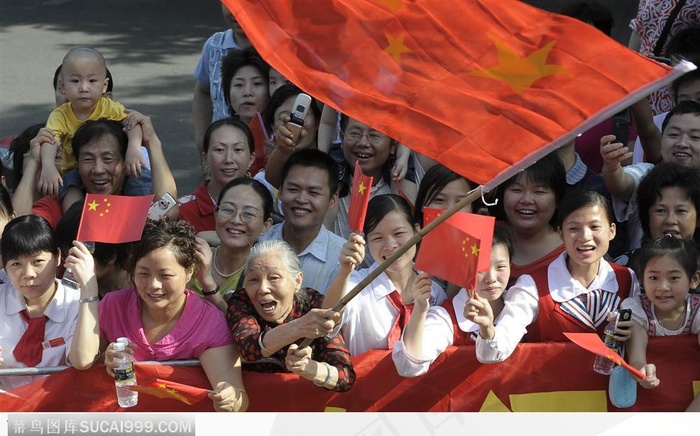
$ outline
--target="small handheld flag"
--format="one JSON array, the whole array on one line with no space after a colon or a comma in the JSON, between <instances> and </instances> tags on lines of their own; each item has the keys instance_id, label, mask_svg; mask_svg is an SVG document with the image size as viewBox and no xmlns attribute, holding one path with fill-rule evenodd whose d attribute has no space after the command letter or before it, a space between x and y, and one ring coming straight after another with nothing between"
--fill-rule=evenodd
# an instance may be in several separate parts
<instances>
[{"instance_id":1,"label":"small handheld flag","mask_svg":"<svg viewBox=\"0 0 700 436\"><path fill-rule=\"evenodd\" d=\"M84 241L111 243L119 243L135 241L140 239L145 225L149 209L153 199L154 195L137 196L103 195L87 193L84 204L77 236L77 240Z\"/></svg>"},{"instance_id":2,"label":"small handheld flag","mask_svg":"<svg viewBox=\"0 0 700 436\"><path fill-rule=\"evenodd\" d=\"M365 219L373 181L373 177L364 175L359 164L356 161L354 171L352 188L348 213L349 227L355 232L361 232L363 228Z\"/></svg>"}]
</instances>

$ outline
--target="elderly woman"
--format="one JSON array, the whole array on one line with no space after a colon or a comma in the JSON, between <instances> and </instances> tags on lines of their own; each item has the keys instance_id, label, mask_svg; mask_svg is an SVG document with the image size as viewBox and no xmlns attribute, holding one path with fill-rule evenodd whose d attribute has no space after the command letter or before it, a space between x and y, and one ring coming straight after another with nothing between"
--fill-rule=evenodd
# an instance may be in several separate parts
<instances>
[{"instance_id":1,"label":"elderly woman","mask_svg":"<svg viewBox=\"0 0 700 436\"><path fill-rule=\"evenodd\" d=\"M185 287L196 272L197 262L196 245L194 230L190 224L183 221L165 221L149 221L146 225L142 238L136 245L127 269L133 277L135 287L111 292L105 295L99 306L99 330L104 342L109 342L105 355L105 364L108 373L113 376L114 358L121 354L113 350L114 342L120 337L127 337L130 343L128 352L133 354L134 360L156 360L199 359L215 393L208 394L216 411L242 411L247 408L248 400L243 384L240 366L240 355L230 337L224 314L213 305Z\"/></svg>"},{"instance_id":2,"label":"elderly woman","mask_svg":"<svg viewBox=\"0 0 700 436\"><path fill-rule=\"evenodd\" d=\"M198 276L191 287L203 295L225 313L227 309L226 297L242 285L243 270L250 250L260 236L269 230L272 224L271 216L273 205L272 196L260 182L246 178L233 179L223 187L219 196L216 209L216 233L221 245L212 250L204 238L197 237L197 249L200 265Z\"/></svg>"},{"instance_id":3,"label":"elderly woman","mask_svg":"<svg viewBox=\"0 0 700 436\"><path fill-rule=\"evenodd\" d=\"M287 243L277 240L260 242L252 248L246 263L244 289L237 289L229 299L228 319L235 341L241 350L243 358L249 362L256 362L244 367L259 372L274 372L291 371L325 389L342 392L349 390L355 382L355 374L346 345L341 335L331 338L326 337L340 319L340 314L329 309L320 309L324 297L313 289L302 288L302 273L297 255ZM298 343L305 338L316 338L310 347L298 348Z\"/></svg>"},{"instance_id":4,"label":"elderly woman","mask_svg":"<svg viewBox=\"0 0 700 436\"><path fill-rule=\"evenodd\" d=\"M92 257L86 247L78 242L71 248L65 264L74 270L80 286L79 290L64 287L56 277L57 267L61 261L61 254L52 228L46 220L33 214L12 219L5 227L0 244L2 252L3 264L10 282L0 285L0 305L2 312L0 319L0 361L2 368L48 367L69 364L78 369L88 369L98 357L99 340L92 337L97 321L97 285L94 279L94 266ZM0 376L0 389L9 390L34 381L38 376Z\"/></svg>"}]
</instances>

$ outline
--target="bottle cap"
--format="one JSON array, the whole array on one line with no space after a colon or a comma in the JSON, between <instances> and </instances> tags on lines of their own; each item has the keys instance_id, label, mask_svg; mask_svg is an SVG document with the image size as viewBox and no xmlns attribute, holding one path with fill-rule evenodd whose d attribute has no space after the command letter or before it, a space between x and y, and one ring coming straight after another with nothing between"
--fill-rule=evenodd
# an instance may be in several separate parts
<instances>
[{"instance_id":1,"label":"bottle cap","mask_svg":"<svg viewBox=\"0 0 700 436\"><path fill-rule=\"evenodd\" d=\"M125 350L126 346L123 342L116 342L113 347L114 351L122 352Z\"/></svg>"},{"instance_id":2,"label":"bottle cap","mask_svg":"<svg viewBox=\"0 0 700 436\"><path fill-rule=\"evenodd\" d=\"M124 337L120 337L115 341L118 343L122 343L128 346L129 342L128 338Z\"/></svg>"}]
</instances>

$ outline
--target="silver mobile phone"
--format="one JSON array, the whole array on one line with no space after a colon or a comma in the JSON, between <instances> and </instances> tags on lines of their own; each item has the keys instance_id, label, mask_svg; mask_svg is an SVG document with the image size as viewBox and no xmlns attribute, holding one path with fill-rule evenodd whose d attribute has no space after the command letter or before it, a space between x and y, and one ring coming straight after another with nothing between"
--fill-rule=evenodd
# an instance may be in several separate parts
<instances>
[{"instance_id":1,"label":"silver mobile phone","mask_svg":"<svg viewBox=\"0 0 700 436\"><path fill-rule=\"evenodd\" d=\"M152 205L149 209L148 215L148 219L154 220L158 220L162 218L166 214L176 205L176 201L170 194L166 192L161 199L152 204Z\"/></svg>"},{"instance_id":2,"label":"silver mobile phone","mask_svg":"<svg viewBox=\"0 0 700 436\"><path fill-rule=\"evenodd\" d=\"M293 104L289 122L286 127L293 133L294 137L293 141L295 145L299 141L299 137L306 117L310 108L312 99L308 94L300 93L295 100Z\"/></svg>"}]
</instances>

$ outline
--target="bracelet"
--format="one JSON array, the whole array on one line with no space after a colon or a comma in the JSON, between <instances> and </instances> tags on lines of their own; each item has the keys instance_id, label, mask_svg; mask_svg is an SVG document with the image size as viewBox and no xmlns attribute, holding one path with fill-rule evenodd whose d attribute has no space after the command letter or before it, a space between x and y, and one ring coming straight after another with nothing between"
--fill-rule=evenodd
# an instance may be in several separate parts
<instances>
[{"instance_id":1,"label":"bracelet","mask_svg":"<svg viewBox=\"0 0 700 436\"><path fill-rule=\"evenodd\" d=\"M263 338L264 332L261 332L259 336L259 340L258 340L261 350L261 354L268 354L266 355L271 356L274 354L263 345Z\"/></svg>"},{"instance_id":2,"label":"bracelet","mask_svg":"<svg viewBox=\"0 0 700 436\"><path fill-rule=\"evenodd\" d=\"M220 288L219 286L216 286L214 290L210 291L206 291L202 290L202 295L206 296L210 296L214 295L219 292Z\"/></svg>"},{"instance_id":3,"label":"bracelet","mask_svg":"<svg viewBox=\"0 0 700 436\"><path fill-rule=\"evenodd\" d=\"M87 297L79 299L79 303L89 303L95 301L99 301L99 296L90 296L92 297Z\"/></svg>"},{"instance_id":4,"label":"bracelet","mask_svg":"<svg viewBox=\"0 0 700 436\"><path fill-rule=\"evenodd\" d=\"M325 379L322 383L319 383L315 381L313 383L317 386L325 388L325 389L329 389L327 385L331 379L331 365L330 365L326 362L318 362L321 363L326 367L327 371L327 375Z\"/></svg>"}]
</instances>

